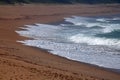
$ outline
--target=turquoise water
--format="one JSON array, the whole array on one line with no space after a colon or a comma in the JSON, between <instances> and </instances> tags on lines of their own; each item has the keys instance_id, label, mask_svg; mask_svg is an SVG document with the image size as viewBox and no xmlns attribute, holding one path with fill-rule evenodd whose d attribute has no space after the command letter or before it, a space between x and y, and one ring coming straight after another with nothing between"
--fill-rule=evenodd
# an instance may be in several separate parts
<instances>
[{"instance_id":1,"label":"turquoise water","mask_svg":"<svg viewBox=\"0 0 120 80\"><path fill-rule=\"evenodd\" d=\"M52 54L61 56L72 60L88 63L103 67L107 68L120 69L120 17L118 16L97 17L89 17L71 16L73 17L65 18L64 17L64 21L60 23L56 24L43 24L37 23L33 25L25 25L25 27L20 27L25 30L17 31L16 32L22 36L30 37L35 39L33 40L17 41L23 43L26 45L47 49L51 51L48 51Z\"/></svg>"}]
</instances>

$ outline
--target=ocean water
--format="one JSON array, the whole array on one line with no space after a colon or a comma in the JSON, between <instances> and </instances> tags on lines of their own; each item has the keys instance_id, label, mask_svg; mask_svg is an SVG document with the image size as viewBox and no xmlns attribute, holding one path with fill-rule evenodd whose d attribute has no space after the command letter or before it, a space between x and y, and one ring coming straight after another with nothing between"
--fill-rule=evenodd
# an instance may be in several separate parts
<instances>
[{"instance_id":1,"label":"ocean water","mask_svg":"<svg viewBox=\"0 0 120 80\"><path fill-rule=\"evenodd\" d=\"M33 25L26 25L20 28L23 30L17 31L16 32L22 36L33 38L32 40L17 41L26 45L46 49L51 53L55 55L57 55L73 60L87 63L96 65L101 67L117 69L120 69L120 16L116 16L98 17L89 17L71 16L73 17L65 18L64 17L64 21L60 23L56 24L44 24L36 23Z\"/></svg>"}]
</instances>

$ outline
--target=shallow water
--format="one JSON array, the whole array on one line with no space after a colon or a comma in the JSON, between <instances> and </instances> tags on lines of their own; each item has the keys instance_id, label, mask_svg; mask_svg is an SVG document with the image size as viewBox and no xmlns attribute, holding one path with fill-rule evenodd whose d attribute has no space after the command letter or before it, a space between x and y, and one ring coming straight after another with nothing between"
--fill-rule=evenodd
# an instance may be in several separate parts
<instances>
[{"instance_id":1,"label":"shallow water","mask_svg":"<svg viewBox=\"0 0 120 80\"><path fill-rule=\"evenodd\" d=\"M47 49L53 54L68 58L74 60L79 61L96 65L103 67L109 68L120 69L120 18L119 16L101 17L85 17L73 16L69 18L65 18L65 22L63 23L53 25L47 24L40 24L28 25L24 25L27 27L23 27L21 28L25 30L17 31L15 32L19 33L22 36L30 37L35 39L33 40L17 41L22 43L26 44L25 45L38 47L41 48Z\"/></svg>"}]
</instances>

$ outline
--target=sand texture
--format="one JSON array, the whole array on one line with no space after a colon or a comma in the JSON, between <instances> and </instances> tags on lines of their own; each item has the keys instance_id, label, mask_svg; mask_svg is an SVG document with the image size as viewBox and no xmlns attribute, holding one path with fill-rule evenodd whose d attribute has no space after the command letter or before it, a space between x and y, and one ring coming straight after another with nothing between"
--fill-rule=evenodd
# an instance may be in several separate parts
<instances>
[{"instance_id":1,"label":"sand texture","mask_svg":"<svg viewBox=\"0 0 120 80\"><path fill-rule=\"evenodd\" d=\"M43 23L50 23L60 21L62 21L64 17L69 17L73 15L88 16L106 15L119 14L120 14L120 6L119 4L103 5L105 4L97 5L85 5L81 4L71 5L52 5L54 4L49 5L37 4L38 5L32 4L28 4L30 5L0 5L0 80L120 80L120 74L101 68L87 64L73 61L57 56L50 54L46 51L41 49L26 46L16 42L18 40L23 40L27 39L27 38L19 36L15 31L21 29L18 27L22 27L26 24Z\"/></svg>"}]
</instances>

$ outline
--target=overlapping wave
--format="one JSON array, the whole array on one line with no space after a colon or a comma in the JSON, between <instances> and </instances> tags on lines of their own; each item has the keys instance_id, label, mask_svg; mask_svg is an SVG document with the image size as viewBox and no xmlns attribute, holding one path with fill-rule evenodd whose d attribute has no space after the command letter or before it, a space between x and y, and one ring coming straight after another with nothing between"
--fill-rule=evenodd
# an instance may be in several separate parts
<instances>
[{"instance_id":1,"label":"overlapping wave","mask_svg":"<svg viewBox=\"0 0 120 80\"><path fill-rule=\"evenodd\" d=\"M90 31L90 29L93 31L89 32L86 28L86 33L79 33L74 35L70 37L71 40L77 43L86 43L90 45L115 45L119 46L120 44L120 18L87 18L74 16L70 18L65 18L65 21L72 23L72 24L80 27L84 27L89 28Z\"/></svg>"}]
</instances>

